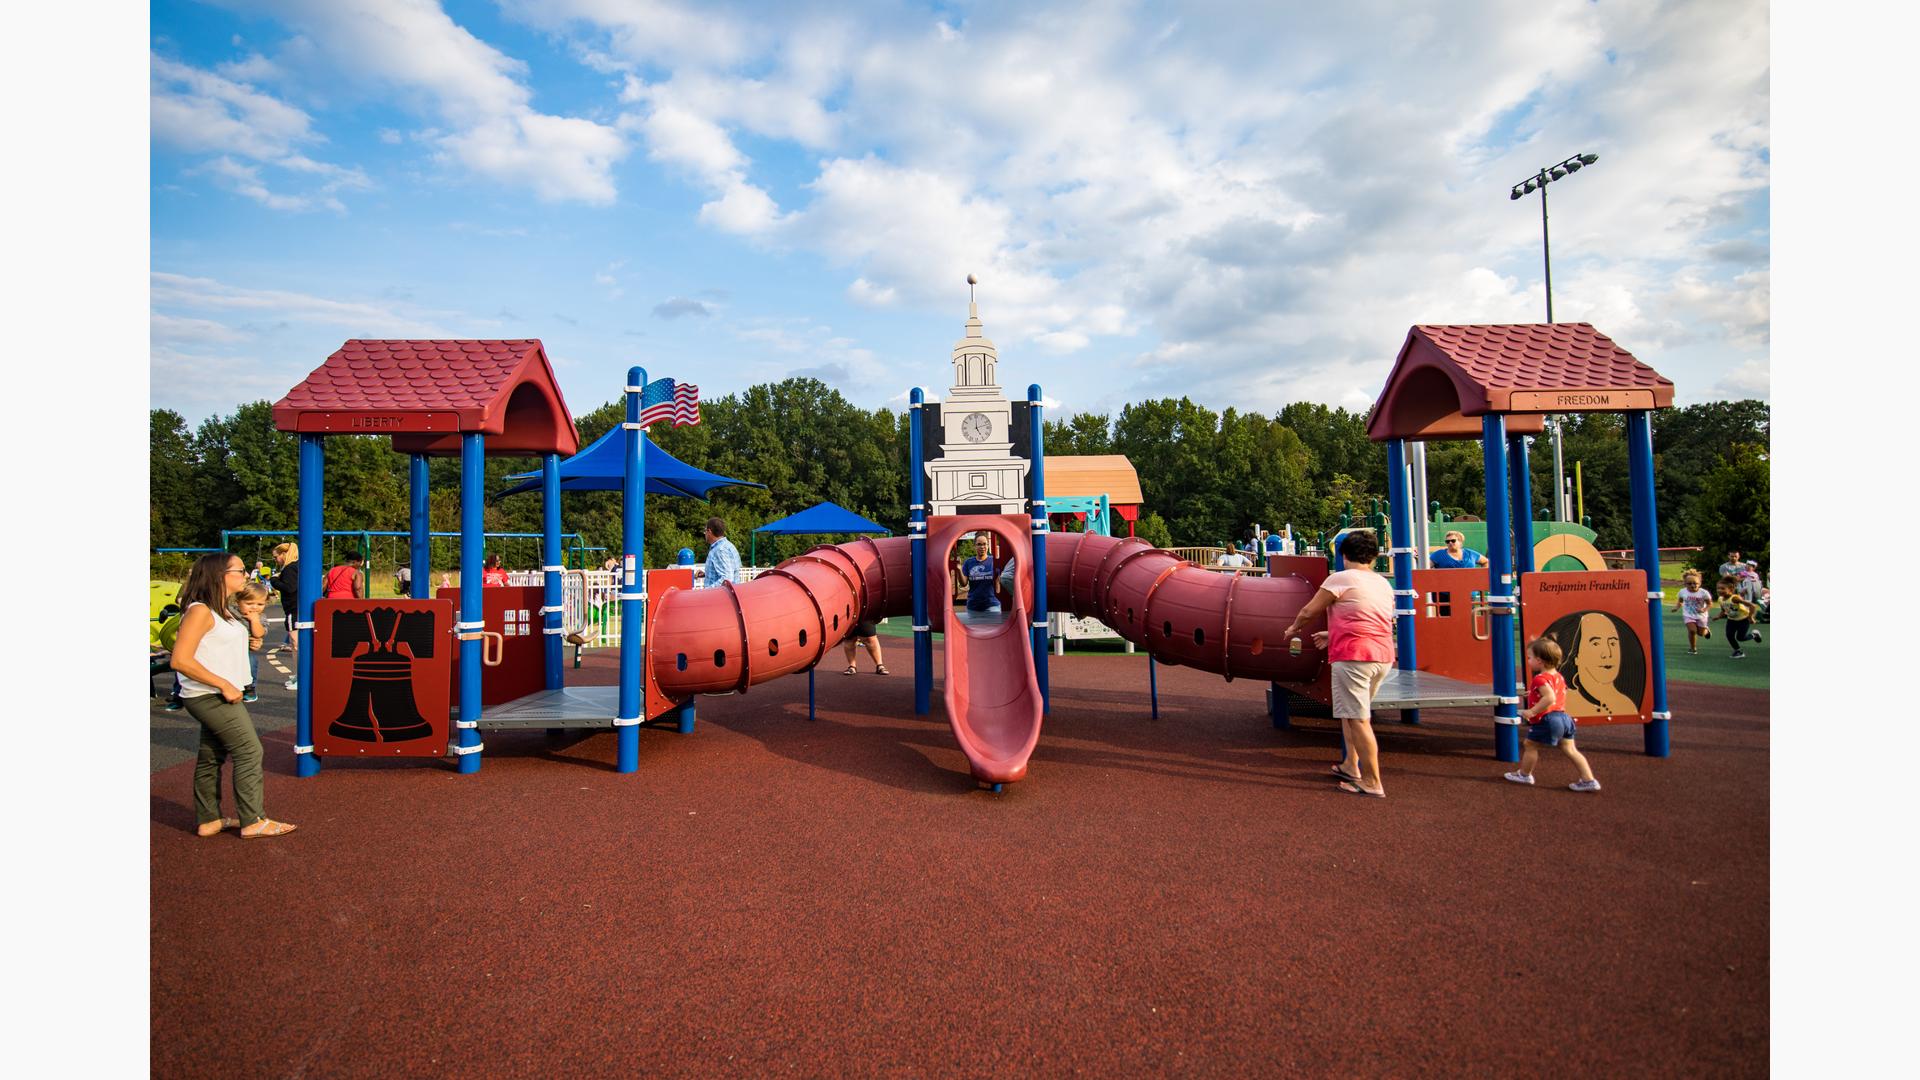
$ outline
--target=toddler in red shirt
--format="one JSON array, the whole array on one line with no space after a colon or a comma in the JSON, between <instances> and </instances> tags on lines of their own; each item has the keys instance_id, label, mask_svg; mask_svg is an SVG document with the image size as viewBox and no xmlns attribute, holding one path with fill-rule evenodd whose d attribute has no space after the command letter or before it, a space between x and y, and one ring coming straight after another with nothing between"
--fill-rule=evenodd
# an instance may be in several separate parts
<instances>
[{"instance_id":1,"label":"toddler in red shirt","mask_svg":"<svg viewBox=\"0 0 1920 1080\"><path fill-rule=\"evenodd\" d=\"M1602 789L1587 760L1575 745L1576 722L1565 710L1567 686L1558 670L1563 652L1553 640L1542 637L1530 642L1527 652L1527 667L1532 676L1528 693L1528 706L1520 715L1531 722L1519 768L1505 774L1505 779L1515 783L1534 785L1533 773L1539 757L1539 745L1559 746L1577 767L1581 778L1568 786L1576 792L1596 792Z\"/></svg>"}]
</instances>

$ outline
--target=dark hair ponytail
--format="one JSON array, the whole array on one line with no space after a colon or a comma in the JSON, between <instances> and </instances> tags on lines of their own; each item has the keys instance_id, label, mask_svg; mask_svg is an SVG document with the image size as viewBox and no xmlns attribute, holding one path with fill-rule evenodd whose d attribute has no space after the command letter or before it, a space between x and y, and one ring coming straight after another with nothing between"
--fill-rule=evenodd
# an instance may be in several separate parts
<instances>
[{"instance_id":1,"label":"dark hair ponytail","mask_svg":"<svg viewBox=\"0 0 1920 1080\"><path fill-rule=\"evenodd\" d=\"M228 592L225 585L225 577L229 564L238 557L226 551L201 555L192 565L186 582L178 595L178 602L183 613L195 602L204 604L215 616L230 621L234 621L228 610Z\"/></svg>"}]
</instances>

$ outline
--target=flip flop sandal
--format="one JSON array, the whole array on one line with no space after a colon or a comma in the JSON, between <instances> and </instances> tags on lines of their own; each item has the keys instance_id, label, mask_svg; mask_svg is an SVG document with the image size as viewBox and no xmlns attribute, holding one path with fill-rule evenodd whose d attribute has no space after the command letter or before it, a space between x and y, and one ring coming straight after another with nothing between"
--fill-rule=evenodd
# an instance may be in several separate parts
<instances>
[{"instance_id":1,"label":"flip flop sandal","mask_svg":"<svg viewBox=\"0 0 1920 1080\"><path fill-rule=\"evenodd\" d=\"M1338 789L1343 792L1373 798L1385 799L1385 791L1375 792L1369 791L1354 783L1343 781L1338 785Z\"/></svg>"},{"instance_id":2,"label":"flip flop sandal","mask_svg":"<svg viewBox=\"0 0 1920 1080\"><path fill-rule=\"evenodd\" d=\"M245 832L240 833L243 839L249 839L281 836L294 831L298 827L292 824L263 818L258 823L261 827L259 831L250 834Z\"/></svg>"},{"instance_id":3,"label":"flip flop sandal","mask_svg":"<svg viewBox=\"0 0 1920 1080\"><path fill-rule=\"evenodd\" d=\"M890 672L884 665L876 666L875 674L884 676L886 675L890 675Z\"/></svg>"},{"instance_id":4,"label":"flip flop sandal","mask_svg":"<svg viewBox=\"0 0 1920 1080\"><path fill-rule=\"evenodd\" d=\"M843 670L842 674L846 676L852 676L857 674L857 667L853 665L850 665Z\"/></svg>"},{"instance_id":5,"label":"flip flop sandal","mask_svg":"<svg viewBox=\"0 0 1920 1080\"><path fill-rule=\"evenodd\" d=\"M1358 785L1360 781L1360 777L1354 774L1350 774L1342 770L1338 764L1332 766L1330 771L1341 780Z\"/></svg>"},{"instance_id":6,"label":"flip flop sandal","mask_svg":"<svg viewBox=\"0 0 1920 1080\"><path fill-rule=\"evenodd\" d=\"M217 823L212 822L203 823L197 827L198 835L202 837L218 836L221 831L233 828L237 828L240 824L238 818L226 817L218 820L219 827L212 832L205 831L206 825Z\"/></svg>"}]
</instances>

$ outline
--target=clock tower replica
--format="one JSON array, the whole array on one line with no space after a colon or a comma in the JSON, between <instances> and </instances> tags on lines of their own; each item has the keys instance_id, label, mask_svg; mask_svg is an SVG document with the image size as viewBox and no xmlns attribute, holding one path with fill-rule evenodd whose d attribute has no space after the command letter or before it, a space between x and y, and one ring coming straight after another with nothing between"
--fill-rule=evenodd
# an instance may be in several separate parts
<instances>
[{"instance_id":1,"label":"clock tower replica","mask_svg":"<svg viewBox=\"0 0 1920 1080\"><path fill-rule=\"evenodd\" d=\"M924 465L931 482L927 508L930 515L979 514L1021 514L1026 512L1025 481L1030 462L1013 454L1013 406L997 382L997 349L984 335L976 303L971 300L964 334L952 347L954 381L939 409L942 436L938 455Z\"/></svg>"}]
</instances>

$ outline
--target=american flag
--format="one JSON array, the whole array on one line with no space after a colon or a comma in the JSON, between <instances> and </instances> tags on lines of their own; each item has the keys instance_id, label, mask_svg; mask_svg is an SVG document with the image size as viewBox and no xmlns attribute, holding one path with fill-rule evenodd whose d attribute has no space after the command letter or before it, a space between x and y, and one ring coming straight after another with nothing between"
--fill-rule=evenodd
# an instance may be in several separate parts
<instances>
[{"instance_id":1,"label":"american flag","mask_svg":"<svg viewBox=\"0 0 1920 1080\"><path fill-rule=\"evenodd\" d=\"M675 426L697 425L700 421L698 386L687 383L677 383L668 377L646 383L642 391L639 423L644 427L671 420Z\"/></svg>"}]
</instances>

